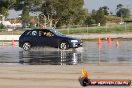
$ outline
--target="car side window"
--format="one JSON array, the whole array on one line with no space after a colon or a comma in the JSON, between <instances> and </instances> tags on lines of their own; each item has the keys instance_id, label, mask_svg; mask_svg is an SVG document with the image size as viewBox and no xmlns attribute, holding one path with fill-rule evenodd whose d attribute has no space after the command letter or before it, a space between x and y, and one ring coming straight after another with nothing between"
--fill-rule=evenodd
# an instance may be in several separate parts
<instances>
[{"instance_id":1,"label":"car side window","mask_svg":"<svg viewBox=\"0 0 132 88\"><path fill-rule=\"evenodd\" d=\"M38 35L37 31L32 31L31 35L33 36L37 36Z\"/></svg>"},{"instance_id":2,"label":"car side window","mask_svg":"<svg viewBox=\"0 0 132 88\"><path fill-rule=\"evenodd\" d=\"M42 37L52 37L53 34L49 31L46 31L44 30L40 32Z\"/></svg>"},{"instance_id":3,"label":"car side window","mask_svg":"<svg viewBox=\"0 0 132 88\"><path fill-rule=\"evenodd\" d=\"M47 32L46 36L48 37L52 37L52 33L51 32Z\"/></svg>"},{"instance_id":4,"label":"car side window","mask_svg":"<svg viewBox=\"0 0 132 88\"><path fill-rule=\"evenodd\" d=\"M47 32L45 31L39 31L39 36L45 37Z\"/></svg>"},{"instance_id":5,"label":"car side window","mask_svg":"<svg viewBox=\"0 0 132 88\"><path fill-rule=\"evenodd\" d=\"M29 31L24 34L28 36L29 34L30 36L31 31Z\"/></svg>"}]
</instances>

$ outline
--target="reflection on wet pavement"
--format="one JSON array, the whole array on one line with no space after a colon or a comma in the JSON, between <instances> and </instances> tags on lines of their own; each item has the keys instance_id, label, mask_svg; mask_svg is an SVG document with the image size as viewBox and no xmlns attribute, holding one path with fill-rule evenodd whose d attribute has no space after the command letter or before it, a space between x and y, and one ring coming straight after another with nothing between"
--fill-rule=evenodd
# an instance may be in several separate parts
<instances>
[{"instance_id":1,"label":"reflection on wet pavement","mask_svg":"<svg viewBox=\"0 0 132 88\"><path fill-rule=\"evenodd\" d=\"M69 50L63 51L61 50L48 47L44 47L44 48L41 47L35 48L30 51L25 51L22 49L18 47L13 48L9 46L6 46L6 48L0 49L0 64L22 64L37 65L73 65L81 63L81 59L82 53L77 51L78 50Z\"/></svg>"},{"instance_id":2,"label":"reflection on wet pavement","mask_svg":"<svg viewBox=\"0 0 132 88\"><path fill-rule=\"evenodd\" d=\"M1 48L0 51L0 64L17 64L21 65L25 64L34 65L66 65L83 64L87 63L86 64L90 63L94 64L101 63L106 63L106 64L110 62L111 63L115 63L120 64L124 63L125 64L130 63L131 65L132 61L132 41L120 41L120 47L118 48L115 47L115 45L114 41L112 41L111 48L108 48L107 43L107 41L103 41L102 43L102 47L101 48L99 53L99 50L98 49L97 42L93 41L88 41L83 43L83 48L79 48L75 50L71 50L61 51L62 50L47 47L41 48L42 47L32 49L31 51L25 51L17 46L13 48L10 46L5 46L5 48ZM99 59L99 54L100 52L100 58Z\"/></svg>"},{"instance_id":3,"label":"reflection on wet pavement","mask_svg":"<svg viewBox=\"0 0 132 88\"><path fill-rule=\"evenodd\" d=\"M20 59L19 63L23 64L38 65L44 65L42 64L47 65L70 65L77 64L81 62L81 53L77 53L76 51L19 51L19 59Z\"/></svg>"}]
</instances>

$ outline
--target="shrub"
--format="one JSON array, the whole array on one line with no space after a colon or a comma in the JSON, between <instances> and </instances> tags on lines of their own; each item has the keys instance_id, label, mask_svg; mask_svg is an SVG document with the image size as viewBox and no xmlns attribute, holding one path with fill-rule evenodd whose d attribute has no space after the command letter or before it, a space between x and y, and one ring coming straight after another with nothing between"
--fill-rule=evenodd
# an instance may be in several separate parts
<instances>
[{"instance_id":1,"label":"shrub","mask_svg":"<svg viewBox=\"0 0 132 88\"><path fill-rule=\"evenodd\" d=\"M0 25L0 29L5 29L5 27L1 22Z\"/></svg>"}]
</instances>

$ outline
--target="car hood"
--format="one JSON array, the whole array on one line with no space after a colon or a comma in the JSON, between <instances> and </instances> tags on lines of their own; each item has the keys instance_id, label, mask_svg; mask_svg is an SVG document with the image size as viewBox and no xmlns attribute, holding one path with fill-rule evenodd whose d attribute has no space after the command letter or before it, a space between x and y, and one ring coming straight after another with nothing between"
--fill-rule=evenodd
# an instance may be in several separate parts
<instances>
[{"instance_id":1,"label":"car hood","mask_svg":"<svg viewBox=\"0 0 132 88\"><path fill-rule=\"evenodd\" d=\"M76 40L80 41L81 40L70 36L65 36L67 35L63 36L59 36L65 39L72 40Z\"/></svg>"}]
</instances>

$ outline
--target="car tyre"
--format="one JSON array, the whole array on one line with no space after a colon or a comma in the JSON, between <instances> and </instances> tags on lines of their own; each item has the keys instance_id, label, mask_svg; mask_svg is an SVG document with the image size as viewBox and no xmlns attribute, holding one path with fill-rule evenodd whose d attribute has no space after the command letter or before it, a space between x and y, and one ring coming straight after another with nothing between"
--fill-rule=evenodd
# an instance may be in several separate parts
<instances>
[{"instance_id":1,"label":"car tyre","mask_svg":"<svg viewBox=\"0 0 132 88\"><path fill-rule=\"evenodd\" d=\"M69 49L69 44L66 42L61 42L59 47L61 50L65 50Z\"/></svg>"},{"instance_id":2,"label":"car tyre","mask_svg":"<svg viewBox=\"0 0 132 88\"><path fill-rule=\"evenodd\" d=\"M31 48L31 44L29 42L25 42L23 45L23 49L26 51L29 51Z\"/></svg>"}]
</instances>

